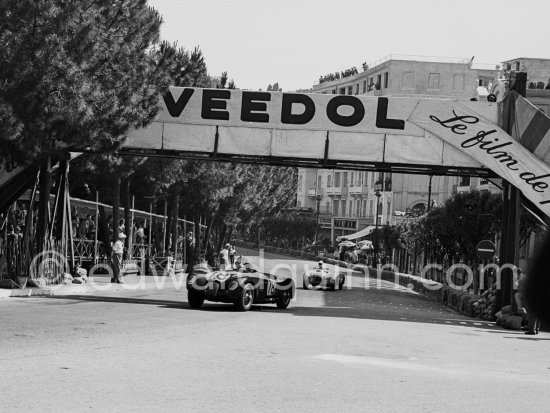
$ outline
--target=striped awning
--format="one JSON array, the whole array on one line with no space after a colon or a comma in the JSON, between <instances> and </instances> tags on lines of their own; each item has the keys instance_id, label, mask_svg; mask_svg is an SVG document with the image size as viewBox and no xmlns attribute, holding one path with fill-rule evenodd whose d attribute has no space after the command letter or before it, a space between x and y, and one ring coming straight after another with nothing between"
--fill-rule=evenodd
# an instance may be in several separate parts
<instances>
[{"instance_id":1,"label":"striped awning","mask_svg":"<svg viewBox=\"0 0 550 413\"><path fill-rule=\"evenodd\" d=\"M352 240L360 238L370 234L375 228L375 226L367 226L367 227L355 233L354 233L347 235L338 236L336 239L337 243L338 242L344 239L348 240Z\"/></svg>"}]
</instances>

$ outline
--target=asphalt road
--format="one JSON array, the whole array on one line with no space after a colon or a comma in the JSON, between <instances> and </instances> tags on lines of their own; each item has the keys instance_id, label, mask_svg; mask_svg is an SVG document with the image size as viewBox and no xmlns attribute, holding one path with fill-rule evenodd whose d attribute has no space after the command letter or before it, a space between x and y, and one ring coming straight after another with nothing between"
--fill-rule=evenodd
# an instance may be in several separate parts
<instances>
[{"instance_id":1,"label":"asphalt road","mask_svg":"<svg viewBox=\"0 0 550 413\"><path fill-rule=\"evenodd\" d=\"M532 412L546 411L550 401L549 333L526 337L520 332L498 329L494 324L457 315L429 299L391 283L368 279L359 273L349 274L345 290L332 292L300 289L304 265L313 263L266 253L264 261L267 270L275 269L279 275L297 273L298 295L287 310L277 310L274 305L255 306L247 313L235 312L230 304L206 303L201 310L189 309L185 292L167 282L164 289L123 290L68 297L34 298L12 298L0 300L0 411L63 411L292 412ZM280 264L290 264L290 269L281 268Z\"/></svg>"}]
</instances>

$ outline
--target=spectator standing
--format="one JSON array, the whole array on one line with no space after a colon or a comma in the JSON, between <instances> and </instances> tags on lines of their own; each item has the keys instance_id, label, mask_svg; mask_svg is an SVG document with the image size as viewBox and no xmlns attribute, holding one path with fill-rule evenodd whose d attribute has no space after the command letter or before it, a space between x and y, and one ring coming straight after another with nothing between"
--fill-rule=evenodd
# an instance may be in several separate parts
<instances>
[{"instance_id":1,"label":"spectator standing","mask_svg":"<svg viewBox=\"0 0 550 413\"><path fill-rule=\"evenodd\" d=\"M123 284L122 276L122 272L123 268L122 261L124 249L124 242L126 235L122 232L118 234L118 238L115 242L113 246L113 268L114 276L112 282Z\"/></svg>"},{"instance_id":2,"label":"spectator standing","mask_svg":"<svg viewBox=\"0 0 550 413\"><path fill-rule=\"evenodd\" d=\"M529 305L525 298L525 286L527 278L527 274L523 272L521 268L518 268L518 278L516 286L518 291L516 292L515 297L516 302L518 309L519 313L526 314L527 320L527 329L524 334L530 335L534 335L539 333L540 327L540 321L529 307Z\"/></svg>"},{"instance_id":3,"label":"spectator standing","mask_svg":"<svg viewBox=\"0 0 550 413\"><path fill-rule=\"evenodd\" d=\"M236 250L234 246L233 245L229 245L229 257L231 268L232 269L234 269L235 260Z\"/></svg>"},{"instance_id":4,"label":"spectator standing","mask_svg":"<svg viewBox=\"0 0 550 413\"><path fill-rule=\"evenodd\" d=\"M221 269L225 269L226 270L231 269L231 265L229 261L229 252L230 244L226 244L220 252L220 265Z\"/></svg>"}]
</instances>

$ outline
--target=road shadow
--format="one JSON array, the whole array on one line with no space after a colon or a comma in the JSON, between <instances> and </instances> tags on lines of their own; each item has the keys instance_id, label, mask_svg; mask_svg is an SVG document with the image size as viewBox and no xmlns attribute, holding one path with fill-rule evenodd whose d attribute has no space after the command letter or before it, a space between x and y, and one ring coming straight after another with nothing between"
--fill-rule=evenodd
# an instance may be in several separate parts
<instances>
[{"instance_id":1,"label":"road shadow","mask_svg":"<svg viewBox=\"0 0 550 413\"><path fill-rule=\"evenodd\" d=\"M69 300L75 301L98 302L113 303L128 304L147 305L181 310L182 309L196 311L219 312L239 312L232 303L225 303L205 302L200 309L194 309L185 301L179 301L159 299L151 299L131 297L116 297L92 295L64 295L62 296L54 296L40 297L46 299ZM257 305L253 305L250 311L264 311L267 307Z\"/></svg>"},{"instance_id":2,"label":"road shadow","mask_svg":"<svg viewBox=\"0 0 550 413\"><path fill-rule=\"evenodd\" d=\"M425 296L402 291L396 291L364 290L360 288L353 288L349 290L335 291L310 291L298 290L302 294L307 294L307 296L293 300L289 308L282 310L276 308L273 304L253 305L251 312L265 312L297 317L319 317L373 320L467 327L475 330L471 332L454 332L458 334L472 334L495 333L514 336L506 338L514 338L532 340L550 340L549 338L540 337L524 336L523 331L506 330L490 321L469 318L459 314L435 301ZM180 301L173 300L131 297L118 297L94 295L76 295L71 295L43 297L46 299L69 300L92 302L98 302L154 306L178 310L201 311L212 313L239 313L232 304L223 303L205 302L200 309L192 309L184 298ZM311 300L317 301L315 305L311 305Z\"/></svg>"},{"instance_id":3,"label":"road shadow","mask_svg":"<svg viewBox=\"0 0 550 413\"><path fill-rule=\"evenodd\" d=\"M176 301L156 299L150 299L130 297L116 297L92 295L61 295L59 296L52 296L42 297L45 299L70 300L74 300L92 302L120 303L125 304L151 305L161 307L179 309L189 306L187 303L180 301Z\"/></svg>"}]
</instances>

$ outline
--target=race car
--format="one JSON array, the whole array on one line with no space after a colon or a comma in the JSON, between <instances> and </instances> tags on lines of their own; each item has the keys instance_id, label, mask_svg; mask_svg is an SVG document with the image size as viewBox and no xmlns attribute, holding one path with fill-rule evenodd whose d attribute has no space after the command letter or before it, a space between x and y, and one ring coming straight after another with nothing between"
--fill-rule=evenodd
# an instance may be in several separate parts
<instances>
[{"instance_id":1,"label":"race car","mask_svg":"<svg viewBox=\"0 0 550 413\"><path fill-rule=\"evenodd\" d=\"M188 301L191 308L200 308L205 300L210 301L228 303L233 303L236 309L242 311L248 311L253 304L275 303L278 309L286 309L295 293L295 284L291 278L281 278L270 274L268 275L258 271L249 264L245 263L242 267L236 270L214 270L208 267L204 267L193 271L187 278Z\"/></svg>"},{"instance_id":2,"label":"race car","mask_svg":"<svg viewBox=\"0 0 550 413\"><path fill-rule=\"evenodd\" d=\"M312 287L324 287L334 291L337 285L339 290L342 290L345 282L345 275L335 270L331 270L325 265L323 261L319 261L317 266L312 269L306 270L303 276L303 288L307 290Z\"/></svg>"}]
</instances>

